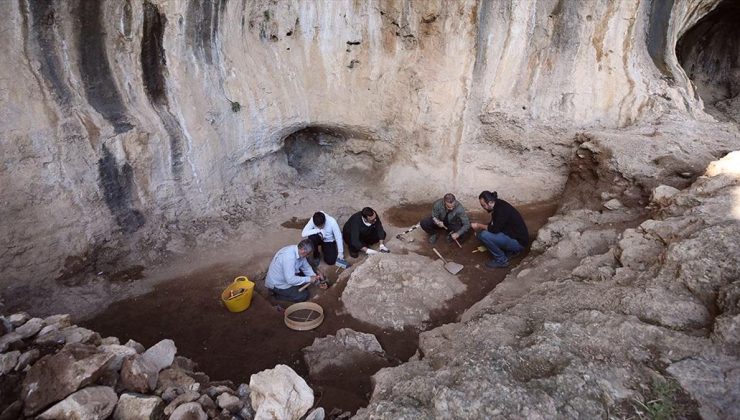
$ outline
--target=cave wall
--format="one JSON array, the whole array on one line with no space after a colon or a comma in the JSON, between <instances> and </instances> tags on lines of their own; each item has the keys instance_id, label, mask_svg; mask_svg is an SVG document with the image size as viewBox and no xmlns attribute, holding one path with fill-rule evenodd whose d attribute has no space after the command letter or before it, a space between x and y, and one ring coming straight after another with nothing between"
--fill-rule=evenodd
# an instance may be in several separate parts
<instances>
[{"instance_id":1,"label":"cave wall","mask_svg":"<svg viewBox=\"0 0 740 420\"><path fill-rule=\"evenodd\" d=\"M371 181L388 200L419 200L451 189L471 198L484 188L497 188L517 202L553 197L563 188L573 132L581 127L617 128L652 121L667 113L691 119L709 119L672 53L678 36L718 3L705 0L678 2L656 12L652 2L626 1L565 2L561 0L495 1L323 1L156 0L47 1L1 1L0 48L5 59L0 66L0 154L2 281L13 283L56 276L67 258L104 246L127 249L136 244L135 258L151 259L173 250L173 231L199 234L194 221L254 218L283 201L276 192L290 190L295 173L281 152L284 137L309 126L332 127L352 137L375 141L384 152L361 151L390 161L386 173ZM648 36L659 46L648 50Z\"/></svg>"}]
</instances>

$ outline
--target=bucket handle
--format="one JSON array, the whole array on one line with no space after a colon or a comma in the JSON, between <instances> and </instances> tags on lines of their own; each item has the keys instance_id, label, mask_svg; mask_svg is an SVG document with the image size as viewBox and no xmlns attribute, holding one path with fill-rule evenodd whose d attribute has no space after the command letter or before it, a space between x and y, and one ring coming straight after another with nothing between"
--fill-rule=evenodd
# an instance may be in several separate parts
<instances>
[{"instance_id":1,"label":"bucket handle","mask_svg":"<svg viewBox=\"0 0 740 420\"><path fill-rule=\"evenodd\" d=\"M245 276L239 276L234 279L234 283L241 282L247 282L250 280Z\"/></svg>"}]
</instances>

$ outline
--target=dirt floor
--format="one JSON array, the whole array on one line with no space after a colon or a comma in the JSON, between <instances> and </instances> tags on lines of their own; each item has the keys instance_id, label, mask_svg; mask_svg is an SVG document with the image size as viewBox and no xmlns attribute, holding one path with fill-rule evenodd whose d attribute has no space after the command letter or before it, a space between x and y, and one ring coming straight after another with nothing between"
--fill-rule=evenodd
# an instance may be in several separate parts
<instances>
[{"instance_id":1,"label":"dirt floor","mask_svg":"<svg viewBox=\"0 0 740 420\"><path fill-rule=\"evenodd\" d=\"M367 404L372 391L371 376L383 366L398 364L409 359L416 351L420 331L413 329L401 331L383 330L356 320L345 314L340 299L345 282L336 282L338 274L336 268L322 266L333 284L327 291L312 287L312 301L321 305L325 313L325 321L316 330L299 332L288 329L284 324L282 309L289 304L276 301L267 295L263 280L269 258L263 255L259 258L245 258L202 268L187 275L173 278L158 285L152 293L114 303L95 318L79 324L99 332L104 336L115 336L124 341L134 339L148 347L165 338L173 338L178 348L178 354L192 359L214 380L229 380L248 383L252 374L282 363L290 366L307 380L316 393L315 405L324 407L328 412L335 408L353 412ZM346 371L334 371L327 376L310 378L300 350L311 345L315 338L333 335L340 327L375 334L391 361L386 365L361 361ZM448 306L434 313L428 329L458 320L460 314L487 294L503 279L510 269L488 270L484 265L489 257L487 253L471 252L480 244L473 236L462 242L462 248L441 238L435 246L446 258L466 266L457 276L467 285L467 290L449 302ZM395 234L416 223L430 212L431 205L427 203L390 208L381 217L389 233L388 246L393 250ZM239 313L228 313L220 299L221 292L238 275L245 275L257 283L250 309ZM556 208L555 203L549 202L518 207L526 221L532 238ZM306 220L297 215L281 225L288 229L287 236L297 243ZM483 210L471 212L471 220L486 223L489 217ZM433 257L431 246L424 242L421 253ZM265 243L285 241L286 234L281 234L274 240L265 239ZM512 261L512 267L525 257L525 253ZM348 260L354 264L361 263L362 258ZM427 236L422 232L417 235L423 241Z\"/></svg>"}]
</instances>

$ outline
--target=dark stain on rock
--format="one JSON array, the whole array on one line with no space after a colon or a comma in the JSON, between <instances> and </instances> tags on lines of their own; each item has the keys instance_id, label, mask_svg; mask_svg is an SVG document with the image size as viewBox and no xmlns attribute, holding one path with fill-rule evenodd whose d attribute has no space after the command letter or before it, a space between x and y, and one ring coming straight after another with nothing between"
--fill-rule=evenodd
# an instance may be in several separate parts
<instances>
[{"instance_id":1,"label":"dark stain on rock","mask_svg":"<svg viewBox=\"0 0 740 420\"><path fill-rule=\"evenodd\" d=\"M147 95L162 122L170 140L171 169L175 179L181 179L183 163L182 140L184 136L182 128L175 116L170 112L166 89L166 57L163 45L164 29L166 25L166 17L161 14L156 6L147 0L144 4L144 13L143 34L141 44L141 56L142 76Z\"/></svg>"},{"instance_id":2,"label":"dark stain on rock","mask_svg":"<svg viewBox=\"0 0 740 420\"><path fill-rule=\"evenodd\" d=\"M80 71L87 100L114 128L116 133L126 132L133 127L130 123L122 100L111 71L109 63L105 44L106 32L102 22L102 1L78 0L75 10L77 34L77 47L80 59Z\"/></svg>"},{"instance_id":3,"label":"dark stain on rock","mask_svg":"<svg viewBox=\"0 0 740 420\"><path fill-rule=\"evenodd\" d=\"M187 9L187 14L186 35L198 58L202 59L208 64L213 64L213 44L217 36L219 25L219 21L226 7L227 0L216 0L210 1L190 0Z\"/></svg>"},{"instance_id":4,"label":"dark stain on rock","mask_svg":"<svg viewBox=\"0 0 740 420\"><path fill-rule=\"evenodd\" d=\"M104 198L107 206L115 218L117 223L125 233L130 233L139 229L145 222L144 216L137 210L133 207L133 191L134 185L132 168L127 162L119 168L115 158L104 145L102 151L103 157L98 161L99 183L104 194Z\"/></svg>"},{"instance_id":5,"label":"dark stain on rock","mask_svg":"<svg viewBox=\"0 0 740 420\"><path fill-rule=\"evenodd\" d=\"M33 59L37 59L40 65L39 70L41 76L48 84L58 105L67 105L71 98L71 93L65 81L65 66L59 53L61 46L57 39L57 14L52 1L45 1L23 0L21 10L24 10L23 16L25 25L28 30L27 42L30 50L35 53Z\"/></svg>"},{"instance_id":6,"label":"dark stain on rock","mask_svg":"<svg viewBox=\"0 0 740 420\"><path fill-rule=\"evenodd\" d=\"M144 15L143 32L141 44L141 60L143 81L146 92L151 102L157 105L166 105L167 101L166 94L166 84L164 74L164 69L166 66L166 60L162 44L164 32L163 28L166 24L166 18L160 14L156 6L147 1L144 4Z\"/></svg>"},{"instance_id":7,"label":"dark stain on rock","mask_svg":"<svg viewBox=\"0 0 740 420\"><path fill-rule=\"evenodd\" d=\"M665 75L672 76L665 61L665 52L667 40L669 23L674 2L673 0L653 0L651 6L648 31L646 42L648 51L655 65Z\"/></svg>"},{"instance_id":8,"label":"dark stain on rock","mask_svg":"<svg viewBox=\"0 0 740 420\"><path fill-rule=\"evenodd\" d=\"M132 19L133 21L132 8L130 2L130 0L126 0L122 7L122 32L126 38L131 38L132 34Z\"/></svg>"}]
</instances>

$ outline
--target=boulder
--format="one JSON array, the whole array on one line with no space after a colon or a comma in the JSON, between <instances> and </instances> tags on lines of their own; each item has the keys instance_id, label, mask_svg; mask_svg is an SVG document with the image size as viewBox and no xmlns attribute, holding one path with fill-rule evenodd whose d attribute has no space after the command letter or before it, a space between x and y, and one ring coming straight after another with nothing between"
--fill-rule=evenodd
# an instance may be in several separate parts
<instances>
[{"instance_id":1,"label":"boulder","mask_svg":"<svg viewBox=\"0 0 740 420\"><path fill-rule=\"evenodd\" d=\"M57 353L43 357L31 367L22 383L21 398L24 402L24 413L28 416L32 416L53 403L62 400L78 389L94 382L103 375L114 357L109 354L95 353L95 347L80 345L67 346Z\"/></svg>"},{"instance_id":2,"label":"boulder","mask_svg":"<svg viewBox=\"0 0 740 420\"><path fill-rule=\"evenodd\" d=\"M120 397L113 416L113 420L158 420L164 418L163 413L163 401L157 396L135 394L129 393L123 393Z\"/></svg>"},{"instance_id":3,"label":"boulder","mask_svg":"<svg viewBox=\"0 0 740 420\"><path fill-rule=\"evenodd\" d=\"M143 356L146 361L159 372L159 371L172 365L177 350L173 341L169 339L166 339L159 342L144 352Z\"/></svg>"},{"instance_id":4,"label":"boulder","mask_svg":"<svg viewBox=\"0 0 740 420\"><path fill-rule=\"evenodd\" d=\"M107 345L102 345L98 346L98 350L104 353L108 353L113 355L113 360L109 368L116 371L120 370L124 359L129 356L137 354L133 348L117 344L109 344Z\"/></svg>"},{"instance_id":5,"label":"boulder","mask_svg":"<svg viewBox=\"0 0 740 420\"><path fill-rule=\"evenodd\" d=\"M4 375L14 370L18 364L19 359L22 353L18 350L0 354L0 375Z\"/></svg>"},{"instance_id":6,"label":"boulder","mask_svg":"<svg viewBox=\"0 0 740 420\"><path fill-rule=\"evenodd\" d=\"M614 199L609 200L603 204L604 207L609 210L617 210L623 208L624 206L618 199L614 198Z\"/></svg>"},{"instance_id":7,"label":"boulder","mask_svg":"<svg viewBox=\"0 0 740 420\"><path fill-rule=\"evenodd\" d=\"M146 393L156 388L158 377L158 370L153 366L140 354L126 357L122 364L120 373L121 385L125 390L142 393Z\"/></svg>"},{"instance_id":8,"label":"boulder","mask_svg":"<svg viewBox=\"0 0 740 420\"><path fill-rule=\"evenodd\" d=\"M446 302L467 288L463 283L444 269L441 261L434 261L424 256L411 253L406 255L382 254L370 256L352 272L342 296L343 305L352 317L383 328L392 328L400 331L405 327L423 328L433 311L443 308Z\"/></svg>"},{"instance_id":9,"label":"boulder","mask_svg":"<svg viewBox=\"0 0 740 420\"><path fill-rule=\"evenodd\" d=\"M716 360L698 358L683 360L672 364L667 368L667 372L677 379L681 385L699 404L699 411L702 418L713 419L740 419L740 367L740 361L736 358L730 359L724 358Z\"/></svg>"},{"instance_id":10,"label":"boulder","mask_svg":"<svg viewBox=\"0 0 740 420\"><path fill-rule=\"evenodd\" d=\"M16 371L23 371L26 367L31 365L39 359L40 355L40 351L37 349L31 349L21 354L18 360L17 364L15 368Z\"/></svg>"},{"instance_id":11,"label":"boulder","mask_svg":"<svg viewBox=\"0 0 740 420\"><path fill-rule=\"evenodd\" d=\"M72 344L77 343L99 345L101 341L101 337L98 333L82 327L76 326L72 326L48 332L44 334L39 334L35 341L36 344L41 345L68 344Z\"/></svg>"},{"instance_id":12,"label":"boulder","mask_svg":"<svg viewBox=\"0 0 740 420\"><path fill-rule=\"evenodd\" d=\"M67 420L102 420L108 418L115 408L118 398L115 392L112 388L103 386L96 386L82 389L72 394L60 402L56 404L37 417L37 419L48 420L64 419Z\"/></svg>"},{"instance_id":13,"label":"boulder","mask_svg":"<svg viewBox=\"0 0 740 420\"><path fill-rule=\"evenodd\" d=\"M242 401L236 396L229 393L223 393L218 396L216 403L219 407L223 409L227 410L231 413L238 413L244 405Z\"/></svg>"},{"instance_id":14,"label":"boulder","mask_svg":"<svg viewBox=\"0 0 740 420\"><path fill-rule=\"evenodd\" d=\"M25 312L21 312L10 315L7 319L14 328L16 328L22 325L27 322L31 318L29 314Z\"/></svg>"},{"instance_id":15,"label":"boulder","mask_svg":"<svg viewBox=\"0 0 740 420\"><path fill-rule=\"evenodd\" d=\"M180 405L172 414L169 418L169 420L207 420L208 417L201 406L196 402L191 402Z\"/></svg>"},{"instance_id":16,"label":"boulder","mask_svg":"<svg viewBox=\"0 0 740 420\"><path fill-rule=\"evenodd\" d=\"M251 376L249 385L250 391L251 404L255 412L255 418L260 419L268 418L291 419L296 420L300 418L313 406L314 400L313 392L306 382L289 367L285 365L278 365L274 368L263 371Z\"/></svg>"},{"instance_id":17,"label":"boulder","mask_svg":"<svg viewBox=\"0 0 740 420\"><path fill-rule=\"evenodd\" d=\"M44 321L40 318L32 318L22 325L16 328L14 331L21 335L22 338L25 339L29 338L37 334L44 326Z\"/></svg>"},{"instance_id":18,"label":"boulder","mask_svg":"<svg viewBox=\"0 0 740 420\"><path fill-rule=\"evenodd\" d=\"M671 198L677 194L679 190L673 187L665 185L661 185L654 188L651 194L650 201L655 204L659 206L664 207L670 204Z\"/></svg>"},{"instance_id":19,"label":"boulder","mask_svg":"<svg viewBox=\"0 0 740 420\"><path fill-rule=\"evenodd\" d=\"M336 335L315 339L312 345L303 349L303 355L308 367L311 376L319 375L329 369L344 368L356 365L360 359L377 363L385 360L383 357L384 351L374 335L357 332L346 327L337 331Z\"/></svg>"}]
</instances>

